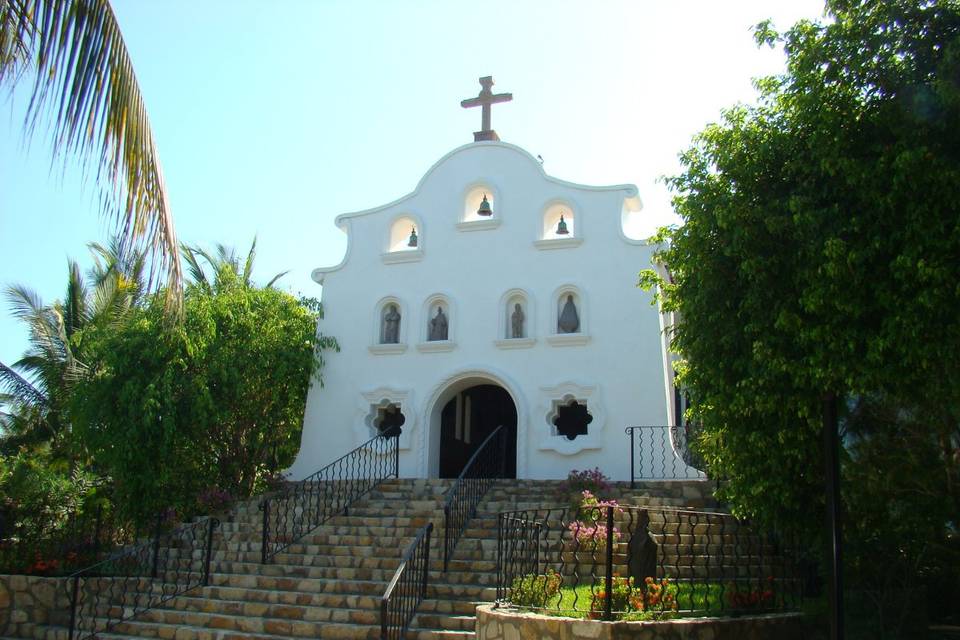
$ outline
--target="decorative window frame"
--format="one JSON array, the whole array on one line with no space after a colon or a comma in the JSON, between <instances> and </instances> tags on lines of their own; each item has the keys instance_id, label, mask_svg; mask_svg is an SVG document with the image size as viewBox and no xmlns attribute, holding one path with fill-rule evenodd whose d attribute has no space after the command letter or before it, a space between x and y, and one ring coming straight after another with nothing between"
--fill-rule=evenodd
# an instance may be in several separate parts
<instances>
[{"instance_id":1,"label":"decorative window frame","mask_svg":"<svg viewBox=\"0 0 960 640\"><path fill-rule=\"evenodd\" d=\"M538 450L551 450L563 455L574 455L586 450L603 449L603 438L606 416L599 388L595 385L584 385L570 381L553 386L541 388L538 414L544 417L543 422L534 428L539 432ZM571 440L555 432L556 428L553 422L561 406L567 405L572 401L584 404L593 419L587 429L588 433Z\"/></svg>"},{"instance_id":2,"label":"decorative window frame","mask_svg":"<svg viewBox=\"0 0 960 640\"><path fill-rule=\"evenodd\" d=\"M553 346L577 346L584 345L590 342L591 338L589 331L589 304L583 288L572 283L563 285L554 290L551 296L551 306L548 321L547 329L545 333L547 342ZM557 332L560 312L560 300L568 294L574 294L580 322L580 330L576 333L561 333Z\"/></svg>"},{"instance_id":3,"label":"decorative window frame","mask_svg":"<svg viewBox=\"0 0 960 640\"><path fill-rule=\"evenodd\" d=\"M582 226L582 219L581 208L570 198L553 198L545 203L541 208L541 213L537 220L538 226L536 238L533 244L537 249L544 250L572 248L582 244L584 236ZM562 207L569 210L572 215L573 227L573 234L568 237L548 237L546 230L546 221L548 214L556 207Z\"/></svg>"},{"instance_id":4,"label":"decorative window frame","mask_svg":"<svg viewBox=\"0 0 960 640\"><path fill-rule=\"evenodd\" d=\"M387 228L384 249L381 253L381 259L386 264L392 264L418 261L423 258L424 250L424 240L425 236L424 231L422 217L415 213L411 212L404 212L394 216ZM391 250L391 239L394 227L403 219L407 219L412 221L412 225L417 229L418 241L418 245L416 249Z\"/></svg>"},{"instance_id":5,"label":"decorative window frame","mask_svg":"<svg viewBox=\"0 0 960 640\"><path fill-rule=\"evenodd\" d=\"M472 182L465 187L460 198L461 210L458 216L457 229L464 232L495 229L500 226L502 219L502 203L501 192L495 185L494 181L485 178L481 178ZM489 218L468 218L467 201L474 192L482 189L493 197L493 215Z\"/></svg>"},{"instance_id":6,"label":"decorative window frame","mask_svg":"<svg viewBox=\"0 0 960 640\"><path fill-rule=\"evenodd\" d=\"M527 290L520 288L512 288L502 295L498 304L498 321L497 336L494 342L495 346L501 349L519 349L532 347L536 342L535 333L536 325L536 307L532 294ZM526 336L522 338L508 338L509 323L507 319L511 311L513 301L517 298L522 298L525 320Z\"/></svg>"},{"instance_id":7,"label":"decorative window frame","mask_svg":"<svg viewBox=\"0 0 960 640\"><path fill-rule=\"evenodd\" d=\"M400 450L409 450L413 448L414 436L418 421L418 413L414 405L414 392L409 389L400 389L389 387L379 387L361 393L357 409L358 419L353 421L353 429L358 445L371 439L377 434L377 430L373 423L379 409L385 408L392 404L399 404L405 419L401 432L398 445Z\"/></svg>"},{"instance_id":8,"label":"decorative window frame","mask_svg":"<svg viewBox=\"0 0 960 640\"><path fill-rule=\"evenodd\" d=\"M398 354L407 351L407 338L408 326L411 320L409 312L404 302L395 296L387 296L380 299L375 306L375 312L373 316L372 337L368 350L373 354L378 355ZM382 319L385 307L390 304L397 304L401 316L400 329L397 343L380 343L381 337Z\"/></svg>"},{"instance_id":9,"label":"decorative window frame","mask_svg":"<svg viewBox=\"0 0 960 640\"><path fill-rule=\"evenodd\" d=\"M435 293L428 297L422 305L419 327L419 340L416 346L420 352L443 352L453 350L456 346L456 328L458 323L457 310L452 297L444 293ZM438 304L445 305L445 310L448 320L448 340L428 341L429 329L429 323L433 317L432 308Z\"/></svg>"}]
</instances>

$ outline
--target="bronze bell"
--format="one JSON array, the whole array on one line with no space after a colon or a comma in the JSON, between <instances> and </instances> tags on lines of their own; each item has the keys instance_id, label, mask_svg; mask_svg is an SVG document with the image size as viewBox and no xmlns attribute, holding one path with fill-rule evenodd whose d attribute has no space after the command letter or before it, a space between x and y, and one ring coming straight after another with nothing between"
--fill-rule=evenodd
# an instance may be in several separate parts
<instances>
[{"instance_id":1,"label":"bronze bell","mask_svg":"<svg viewBox=\"0 0 960 640\"><path fill-rule=\"evenodd\" d=\"M477 211L477 215L486 217L492 215L492 209L488 200L486 194L484 194L482 201Z\"/></svg>"},{"instance_id":2,"label":"bronze bell","mask_svg":"<svg viewBox=\"0 0 960 640\"><path fill-rule=\"evenodd\" d=\"M418 238L415 227L412 227L411 234L410 234L407 246L410 247L414 247L414 248L418 246Z\"/></svg>"},{"instance_id":3,"label":"bronze bell","mask_svg":"<svg viewBox=\"0 0 960 640\"><path fill-rule=\"evenodd\" d=\"M563 214L561 214L559 222L557 227L556 234L559 235L568 235L569 231L566 223L564 219Z\"/></svg>"}]
</instances>

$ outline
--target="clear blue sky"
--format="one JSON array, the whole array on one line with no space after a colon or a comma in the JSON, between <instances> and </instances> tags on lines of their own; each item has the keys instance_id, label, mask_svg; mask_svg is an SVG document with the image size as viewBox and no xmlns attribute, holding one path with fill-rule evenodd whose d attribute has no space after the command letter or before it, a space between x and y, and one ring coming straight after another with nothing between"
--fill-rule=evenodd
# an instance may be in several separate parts
<instances>
[{"instance_id":1,"label":"clear blue sky","mask_svg":"<svg viewBox=\"0 0 960 640\"><path fill-rule=\"evenodd\" d=\"M783 70L783 53L755 47L750 26L769 17L782 29L801 18L820 18L823 0L524 2L379 1L115 0L114 6L142 88L164 168L178 234L182 241L209 246L218 241L244 251L258 235L257 278L261 281L289 268L281 287L319 297L320 289L309 278L311 269L340 262L346 238L332 223L337 214L384 204L411 191L424 172L448 150L470 141L479 124L479 110L461 110L458 101L478 94L478 76L494 75L497 92L513 92L514 102L494 106L493 125L503 139L544 157L544 170L557 177L586 184L634 183L639 187L650 229L674 221L667 189L657 178L678 171L677 155L707 123L718 120L721 108L753 100L752 78ZM25 87L0 100L0 284L25 283L49 302L64 295L68 256L90 265L86 242L107 239L110 227L96 212L93 182L76 169L52 168L44 137L38 135L27 148L21 130ZM26 331L8 315L6 300L0 300L0 360L9 364L18 359L26 345Z\"/></svg>"}]
</instances>

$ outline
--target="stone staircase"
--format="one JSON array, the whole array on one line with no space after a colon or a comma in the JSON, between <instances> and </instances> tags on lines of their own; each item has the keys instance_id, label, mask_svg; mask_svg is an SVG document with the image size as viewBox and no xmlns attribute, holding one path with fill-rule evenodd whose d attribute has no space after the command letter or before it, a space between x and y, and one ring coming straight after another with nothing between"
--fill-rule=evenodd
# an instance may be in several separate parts
<instances>
[{"instance_id":1,"label":"stone staircase","mask_svg":"<svg viewBox=\"0 0 960 640\"><path fill-rule=\"evenodd\" d=\"M447 572L442 572L443 523L443 497L452 480L386 480L342 515L338 515L280 553L268 565L260 564L261 518L255 500L238 506L215 534L209 585L175 598L118 625L99 638L139 637L172 640L231 640L295 638L378 638L380 634L380 599L403 554L421 527L434 522L428 591L415 616L408 637L424 640L474 637L476 604L495 600L498 511L531 508L557 503L558 481L498 481L487 494L461 537ZM670 505L712 509L717 506L702 495L703 483L649 483L632 491L626 484L616 484L609 494L624 504L656 506ZM34 626L27 637L67 640L66 615L51 616L52 624Z\"/></svg>"}]
</instances>

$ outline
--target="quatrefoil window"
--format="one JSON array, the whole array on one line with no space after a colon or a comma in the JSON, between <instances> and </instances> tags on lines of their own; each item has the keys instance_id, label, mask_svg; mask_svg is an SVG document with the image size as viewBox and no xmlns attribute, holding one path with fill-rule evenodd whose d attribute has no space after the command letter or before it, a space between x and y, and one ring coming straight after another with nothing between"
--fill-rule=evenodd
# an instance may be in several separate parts
<instances>
[{"instance_id":1,"label":"quatrefoil window","mask_svg":"<svg viewBox=\"0 0 960 640\"><path fill-rule=\"evenodd\" d=\"M555 428L556 435L565 437L569 440L573 440L582 435L587 435L588 431L588 426L593 420L593 416L589 413L585 403L580 403L576 400L571 400L568 404L557 406L556 411L556 415L552 421Z\"/></svg>"},{"instance_id":2,"label":"quatrefoil window","mask_svg":"<svg viewBox=\"0 0 960 640\"><path fill-rule=\"evenodd\" d=\"M379 434L391 437L400 435L402 432L401 426L406 422L406 418L402 412L399 404L390 404L383 407L378 407L376 416L373 423Z\"/></svg>"}]
</instances>

